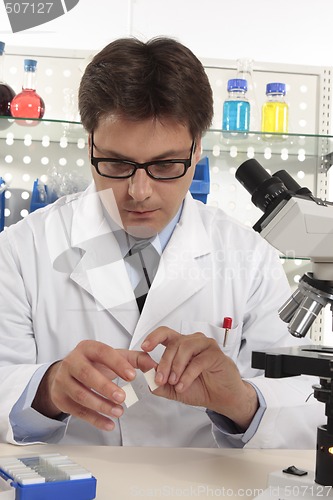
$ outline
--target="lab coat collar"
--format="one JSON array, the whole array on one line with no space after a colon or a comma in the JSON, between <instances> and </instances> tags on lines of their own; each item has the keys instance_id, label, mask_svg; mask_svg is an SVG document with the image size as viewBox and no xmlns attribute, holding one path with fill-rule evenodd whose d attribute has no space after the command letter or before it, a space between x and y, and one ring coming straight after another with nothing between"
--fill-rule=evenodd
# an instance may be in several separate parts
<instances>
[{"instance_id":1,"label":"lab coat collar","mask_svg":"<svg viewBox=\"0 0 333 500\"><path fill-rule=\"evenodd\" d=\"M71 236L71 247L81 248L82 256L70 275L71 279L91 294L95 298L97 310L108 310L126 330L129 334L133 333L139 317L139 313L132 287L129 280L122 254L117 241L104 215L99 193L96 190L93 183L78 199L74 209ZM116 206L113 196L112 190L108 190L107 195L112 204L113 216L119 220L119 215L115 208Z\"/></svg>"},{"instance_id":2,"label":"lab coat collar","mask_svg":"<svg viewBox=\"0 0 333 500\"><path fill-rule=\"evenodd\" d=\"M85 191L78 197L74 206L73 221L71 231L71 245L75 247L80 246L84 246L86 241L93 241L95 237L111 233L109 224L105 218L99 193L97 191L94 183L91 183ZM108 195L114 208L116 205L112 190L108 189ZM115 218L119 220L119 214L115 209Z\"/></svg>"}]
</instances>

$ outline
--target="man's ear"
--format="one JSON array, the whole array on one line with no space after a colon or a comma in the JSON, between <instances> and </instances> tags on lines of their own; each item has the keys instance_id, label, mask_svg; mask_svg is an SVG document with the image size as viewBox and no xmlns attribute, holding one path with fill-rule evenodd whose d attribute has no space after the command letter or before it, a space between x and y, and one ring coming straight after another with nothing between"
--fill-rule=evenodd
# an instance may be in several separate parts
<instances>
[{"instance_id":1,"label":"man's ear","mask_svg":"<svg viewBox=\"0 0 333 500\"><path fill-rule=\"evenodd\" d=\"M198 163L201 157L202 153L202 140L200 136L199 138L195 140L195 146L194 157L194 161L195 165Z\"/></svg>"}]
</instances>

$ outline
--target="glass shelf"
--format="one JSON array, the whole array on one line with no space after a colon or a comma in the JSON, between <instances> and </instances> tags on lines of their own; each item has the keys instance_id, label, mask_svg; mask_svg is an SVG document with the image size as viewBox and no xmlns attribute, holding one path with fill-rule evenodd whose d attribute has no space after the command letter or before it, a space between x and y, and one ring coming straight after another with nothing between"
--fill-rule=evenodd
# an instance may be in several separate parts
<instances>
[{"instance_id":1,"label":"glass shelf","mask_svg":"<svg viewBox=\"0 0 333 500\"><path fill-rule=\"evenodd\" d=\"M247 133L227 132L217 129L210 129L203 138L203 149L214 153L214 151L231 153L235 152L250 155L261 154L265 156L287 154L300 157L312 157L323 156L333 153L333 136L302 134L265 134L261 132L251 131ZM68 142L74 142L78 139L87 136L81 122L73 121L46 119L11 118L0 116L0 138L6 138L9 133L18 140L24 139L27 134L31 135L33 141L41 140L45 135L49 136L51 141L59 142L61 137L67 137Z\"/></svg>"},{"instance_id":2,"label":"glass shelf","mask_svg":"<svg viewBox=\"0 0 333 500\"><path fill-rule=\"evenodd\" d=\"M61 139L66 138L68 142L76 142L87 135L81 123L77 122L60 120L36 119L12 118L0 116L0 139L11 137L16 140L24 140L28 134L30 135L32 141L41 141L45 136L49 138L51 142L60 142Z\"/></svg>"},{"instance_id":3,"label":"glass shelf","mask_svg":"<svg viewBox=\"0 0 333 500\"><path fill-rule=\"evenodd\" d=\"M288 261L292 261L301 260L305 262L310 262L311 260L310 258L298 257L292 257L286 256L282 254L279 255L280 258Z\"/></svg>"},{"instance_id":4,"label":"glass shelf","mask_svg":"<svg viewBox=\"0 0 333 500\"><path fill-rule=\"evenodd\" d=\"M247 133L227 132L217 129L210 129L203 138L203 150L218 155L222 152L227 152L231 157L240 153L252 158L256 153L268 158L273 155L297 156L301 161L310 157L325 157L333 152L333 136L303 134L265 134L261 132L251 131ZM66 138L68 142L76 142L81 138L86 138L86 133L81 123L66 120L11 118L0 116L0 139L9 136L18 140L23 140L28 133L33 141L40 141L47 135L51 142L60 142L61 138Z\"/></svg>"},{"instance_id":5,"label":"glass shelf","mask_svg":"<svg viewBox=\"0 0 333 500\"><path fill-rule=\"evenodd\" d=\"M251 131L247 133L235 132L226 132L216 129L210 129L205 135L203 139L203 147L204 151L209 151L218 155L222 152L228 152L231 156L243 153L252 158L255 154L261 154L268 158L273 155L295 156L302 161L307 158L325 156L333 152L333 136L320 135L298 134L265 134L261 132Z\"/></svg>"}]
</instances>

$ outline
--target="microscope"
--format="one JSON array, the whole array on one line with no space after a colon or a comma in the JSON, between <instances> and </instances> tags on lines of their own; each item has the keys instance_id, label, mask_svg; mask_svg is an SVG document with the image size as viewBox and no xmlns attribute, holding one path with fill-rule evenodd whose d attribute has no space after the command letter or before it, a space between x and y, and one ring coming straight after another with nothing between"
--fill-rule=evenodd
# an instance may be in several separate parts
<instances>
[{"instance_id":1,"label":"microscope","mask_svg":"<svg viewBox=\"0 0 333 500\"><path fill-rule=\"evenodd\" d=\"M271 175L254 159L249 159L240 165L236 172L236 178L250 194L253 204L263 211L263 215L252 228L283 254L299 258L310 259L312 272L304 274L300 280L297 289L279 310L280 318L287 323L289 332L294 336L300 338L305 336L321 310L328 305L333 313L333 203L315 197L308 188L300 186L284 169ZM264 370L265 376L275 378L287 377L305 374L319 377L320 384L313 386L315 398L325 404L325 412L328 423L317 428L316 466L314 480L318 485L333 486L333 348L316 345L302 345L298 347L275 349L263 352L252 352L252 366Z\"/></svg>"}]
</instances>

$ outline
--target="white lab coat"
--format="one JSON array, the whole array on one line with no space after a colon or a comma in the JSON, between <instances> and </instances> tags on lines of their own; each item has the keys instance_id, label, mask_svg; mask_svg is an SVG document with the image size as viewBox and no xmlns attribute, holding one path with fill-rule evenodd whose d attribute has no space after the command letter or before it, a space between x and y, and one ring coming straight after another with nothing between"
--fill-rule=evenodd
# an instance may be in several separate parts
<instances>
[{"instance_id":1,"label":"white lab coat","mask_svg":"<svg viewBox=\"0 0 333 500\"><path fill-rule=\"evenodd\" d=\"M246 447L310 447L315 445L316 425L325 423L322 405L311 399L304 402L311 392L311 384L305 377L277 380L266 379L250 366L251 351L295 343L277 314L278 308L289 295L289 288L276 252L258 234L231 219L220 210L195 201L187 195L180 220L162 256L158 271L140 317L130 282L114 236L105 220L98 195L92 184L85 193L62 198L54 204L32 214L0 235L0 440L14 442L8 415L37 368L42 364L61 359L83 339L94 339L118 348L138 349L146 335L162 324L184 334L200 331L215 338L225 353L235 360L242 375L257 386L266 400L267 408L256 433ZM149 394L124 412L113 432L102 432L72 417L61 443L101 444L142 446L232 446L232 441L217 432L217 442L213 439L211 422L204 409L188 406ZM226 315L234 319L226 348L222 346L224 335L222 322ZM157 360L163 349L157 349L154 355Z\"/></svg>"}]
</instances>

